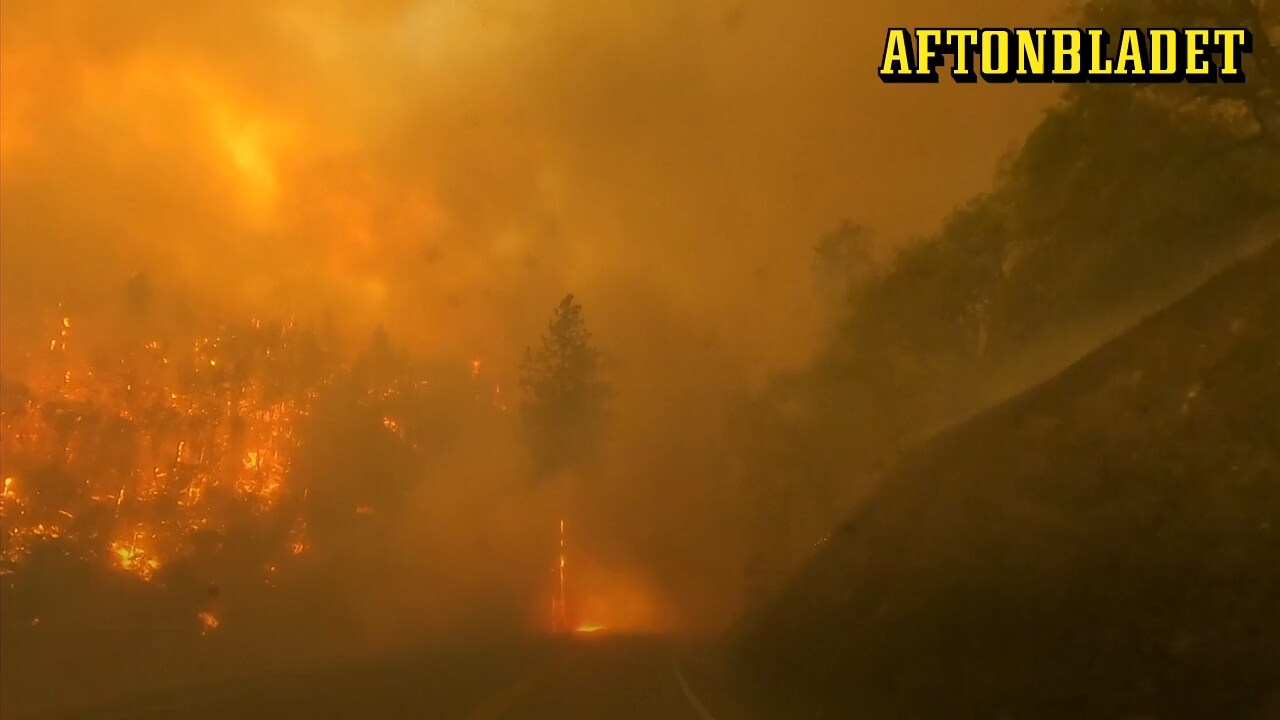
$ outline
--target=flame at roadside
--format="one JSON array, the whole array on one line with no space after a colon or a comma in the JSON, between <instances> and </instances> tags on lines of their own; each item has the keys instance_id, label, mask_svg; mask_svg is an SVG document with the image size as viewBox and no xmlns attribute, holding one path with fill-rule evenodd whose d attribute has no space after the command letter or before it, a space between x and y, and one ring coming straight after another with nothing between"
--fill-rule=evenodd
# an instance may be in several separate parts
<instances>
[{"instance_id":1,"label":"flame at roadside","mask_svg":"<svg viewBox=\"0 0 1280 720\"><path fill-rule=\"evenodd\" d=\"M646 634L671 630L664 621L659 602L649 583L636 573L593 558L588 543L582 540L566 543L565 524L562 519L559 523L558 551L554 569L555 581L551 602L551 632L581 635L592 635L605 632ZM568 571L572 563L572 574Z\"/></svg>"}]
</instances>

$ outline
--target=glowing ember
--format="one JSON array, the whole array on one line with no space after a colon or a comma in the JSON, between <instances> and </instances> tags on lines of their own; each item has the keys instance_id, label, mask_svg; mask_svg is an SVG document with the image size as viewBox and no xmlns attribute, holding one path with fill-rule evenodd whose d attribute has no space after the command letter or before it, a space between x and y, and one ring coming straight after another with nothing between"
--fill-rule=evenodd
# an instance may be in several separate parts
<instances>
[{"instance_id":1,"label":"glowing ember","mask_svg":"<svg viewBox=\"0 0 1280 720\"><path fill-rule=\"evenodd\" d=\"M243 461L244 469L252 471L260 469L262 465L262 458L259 452L255 451L250 451Z\"/></svg>"},{"instance_id":2,"label":"glowing ember","mask_svg":"<svg viewBox=\"0 0 1280 720\"><path fill-rule=\"evenodd\" d=\"M583 634L591 634L603 631L606 627L593 623L582 623L575 630L576 633Z\"/></svg>"},{"instance_id":3,"label":"glowing ember","mask_svg":"<svg viewBox=\"0 0 1280 720\"><path fill-rule=\"evenodd\" d=\"M208 611L198 613L198 618L201 624L201 635L206 635L219 627L220 622L216 615Z\"/></svg>"},{"instance_id":4,"label":"glowing ember","mask_svg":"<svg viewBox=\"0 0 1280 720\"><path fill-rule=\"evenodd\" d=\"M160 561L138 545L136 538L132 541L127 543L117 541L111 543L110 549L115 559L117 566L124 570L132 573L145 580L150 580L161 565Z\"/></svg>"}]
</instances>

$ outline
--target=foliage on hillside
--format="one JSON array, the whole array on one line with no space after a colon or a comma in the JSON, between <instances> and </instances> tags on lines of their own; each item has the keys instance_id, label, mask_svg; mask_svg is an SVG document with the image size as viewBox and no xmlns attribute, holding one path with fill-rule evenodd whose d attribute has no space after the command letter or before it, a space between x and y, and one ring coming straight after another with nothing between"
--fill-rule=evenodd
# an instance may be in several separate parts
<instances>
[{"instance_id":1,"label":"foliage on hillside","mask_svg":"<svg viewBox=\"0 0 1280 720\"><path fill-rule=\"evenodd\" d=\"M750 490L767 497L789 496L788 507L818 508L788 521L806 535L800 545L816 539L908 447L934 432L1056 372L1083 353L1195 286L1207 275L1255 249L1280 230L1280 149L1260 139L1250 115L1231 111L1233 101L1172 103L1167 95L1130 87L1089 85L1071 88L1006 162L994 189L955 211L938 233L907 248L876 276L851 286L846 312L827 345L805 371L778 380L759 401L743 434L758 470Z\"/></svg>"},{"instance_id":2,"label":"foliage on hillside","mask_svg":"<svg viewBox=\"0 0 1280 720\"><path fill-rule=\"evenodd\" d=\"M749 681L782 717L876 717L1261 717L1280 708L1280 625L1273 612L1280 602L1280 445L1280 248L1275 245L1075 365L1048 383L937 438L906 457L747 634L743 647ZM818 707L797 707L800 698L819 698Z\"/></svg>"}]
</instances>

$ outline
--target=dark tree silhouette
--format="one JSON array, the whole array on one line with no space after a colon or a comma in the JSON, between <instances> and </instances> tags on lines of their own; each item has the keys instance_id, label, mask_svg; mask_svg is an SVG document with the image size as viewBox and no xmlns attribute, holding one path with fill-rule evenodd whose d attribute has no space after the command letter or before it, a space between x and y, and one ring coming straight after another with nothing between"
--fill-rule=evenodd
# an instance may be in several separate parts
<instances>
[{"instance_id":1,"label":"dark tree silhouette","mask_svg":"<svg viewBox=\"0 0 1280 720\"><path fill-rule=\"evenodd\" d=\"M866 227L845 219L838 228L820 238L815 247L813 261L814 285L819 298L827 307L838 315L843 314L854 296L872 279L875 267L871 249L872 242L871 233Z\"/></svg>"},{"instance_id":2,"label":"dark tree silhouette","mask_svg":"<svg viewBox=\"0 0 1280 720\"><path fill-rule=\"evenodd\" d=\"M527 348L523 359L520 378L524 395L522 414L536 471L542 476L562 470L585 469L595 459L602 433L610 387L600 377L600 353L593 345L583 317L581 306L570 293L560 302L537 349Z\"/></svg>"},{"instance_id":3,"label":"dark tree silhouette","mask_svg":"<svg viewBox=\"0 0 1280 720\"><path fill-rule=\"evenodd\" d=\"M143 316L149 312L152 304L154 293L149 277L146 272L139 272L132 275L126 283L124 300L127 311L134 316Z\"/></svg>"}]
</instances>

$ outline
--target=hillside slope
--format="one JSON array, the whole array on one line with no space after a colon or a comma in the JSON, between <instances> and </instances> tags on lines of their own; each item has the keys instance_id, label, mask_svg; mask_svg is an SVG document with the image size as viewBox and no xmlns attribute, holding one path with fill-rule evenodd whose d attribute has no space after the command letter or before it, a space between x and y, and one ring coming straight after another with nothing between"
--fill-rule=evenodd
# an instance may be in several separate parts
<instances>
[{"instance_id":1,"label":"hillside slope","mask_svg":"<svg viewBox=\"0 0 1280 720\"><path fill-rule=\"evenodd\" d=\"M867 504L838 530L775 603L744 631L737 648L743 683L776 717L1238 718L1280 716L1280 246L1236 266L1042 385L924 444L898 465Z\"/></svg>"}]
</instances>

